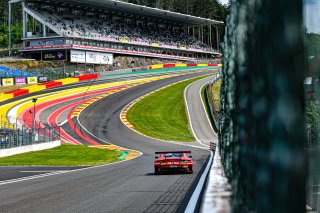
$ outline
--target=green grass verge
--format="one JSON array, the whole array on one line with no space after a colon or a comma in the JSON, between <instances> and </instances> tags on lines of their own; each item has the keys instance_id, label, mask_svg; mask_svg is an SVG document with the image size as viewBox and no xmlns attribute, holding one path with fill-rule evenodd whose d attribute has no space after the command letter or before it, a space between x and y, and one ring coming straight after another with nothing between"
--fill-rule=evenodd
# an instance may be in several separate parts
<instances>
[{"instance_id":1,"label":"green grass verge","mask_svg":"<svg viewBox=\"0 0 320 213\"><path fill-rule=\"evenodd\" d=\"M119 161L119 157L123 154L117 151L101 149L78 145L67 145L63 144L59 147L42 151L33 152L6 157L0 159L0 166L92 166L105 164L114 162Z\"/></svg>"},{"instance_id":2,"label":"green grass verge","mask_svg":"<svg viewBox=\"0 0 320 213\"><path fill-rule=\"evenodd\" d=\"M205 76L194 78L174 85L159 91L145 98L137 103L128 111L127 116L128 121L134 126L136 130L148 136L159 139L168 141L189 142L195 141L195 139L191 133L187 118L186 109L184 101L184 89L190 84L202 78L209 76L210 75L205 75Z\"/></svg>"},{"instance_id":3,"label":"green grass verge","mask_svg":"<svg viewBox=\"0 0 320 213\"><path fill-rule=\"evenodd\" d=\"M212 86L212 90L215 106L217 111L219 111L220 99L220 93L221 83L221 79L220 79Z\"/></svg>"}]
</instances>

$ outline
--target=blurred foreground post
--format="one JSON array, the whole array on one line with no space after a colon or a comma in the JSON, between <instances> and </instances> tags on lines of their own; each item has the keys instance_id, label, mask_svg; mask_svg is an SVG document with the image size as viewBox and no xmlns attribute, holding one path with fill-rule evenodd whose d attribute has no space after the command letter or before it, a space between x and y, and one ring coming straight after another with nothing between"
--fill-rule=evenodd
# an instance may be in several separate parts
<instances>
[{"instance_id":1,"label":"blurred foreground post","mask_svg":"<svg viewBox=\"0 0 320 213\"><path fill-rule=\"evenodd\" d=\"M261 0L233 0L227 22L227 29L224 47L224 64L222 82L219 136L222 160L228 177L232 184L234 212L305 212L306 206L305 196L306 192L305 180L307 167L303 147L305 143L304 108L304 97L303 84L304 76L303 57L304 51L302 39L302 0L269 1Z\"/></svg>"}]
</instances>

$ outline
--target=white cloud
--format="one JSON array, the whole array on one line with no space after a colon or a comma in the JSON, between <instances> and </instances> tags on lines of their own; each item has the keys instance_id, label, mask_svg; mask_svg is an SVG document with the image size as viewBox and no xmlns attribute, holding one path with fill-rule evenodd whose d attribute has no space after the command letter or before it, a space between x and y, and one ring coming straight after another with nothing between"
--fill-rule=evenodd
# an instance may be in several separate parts
<instances>
[{"instance_id":1,"label":"white cloud","mask_svg":"<svg viewBox=\"0 0 320 213\"><path fill-rule=\"evenodd\" d=\"M218 0L220 3L225 5L229 3L229 0Z\"/></svg>"}]
</instances>

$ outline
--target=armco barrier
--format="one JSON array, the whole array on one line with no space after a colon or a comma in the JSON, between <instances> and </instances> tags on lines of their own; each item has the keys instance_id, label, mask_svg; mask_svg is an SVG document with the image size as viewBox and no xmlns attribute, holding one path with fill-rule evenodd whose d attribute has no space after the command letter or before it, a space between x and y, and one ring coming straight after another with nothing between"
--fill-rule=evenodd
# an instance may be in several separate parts
<instances>
[{"instance_id":1,"label":"armco barrier","mask_svg":"<svg viewBox=\"0 0 320 213\"><path fill-rule=\"evenodd\" d=\"M9 91L4 93L0 93L0 102L5 101L12 98L23 95L39 91L46 89L55 87L67 84L74 83L81 81L89 80L99 78L99 74L87 74L89 75L84 75L70 78L62 79L55 80L53 81L42 83L35 85L31 85L24 87L20 89Z\"/></svg>"},{"instance_id":2,"label":"armco barrier","mask_svg":"<svg viewBox=\"0 0 320 213\"><path fill-rule=\"evenodd\" d=\"M176 64L165 64L164 63L163 68L172 68L176 67Z\"/></svg>"},{"instance_id":3,"label":"armco barrier","mask_svg":"<svg viewBox=\"0 0 320 213\"><path fill-rule=\"evenodd\" d=\"M51 82L42 83L38 85L43 85L47 88L46 89L55 87L63 85L61 84L63 83L59 82L49 81Z\"/></svg>"},{"instance_id":4,"label":"armco barrier","mask_svg":"<svg viewBox=\"0 0 320 213\"><path fill-rule=\"evenodd\" d=\"M149 67L151 70L156 69L160 69L164 68L163 65L164 64L155 64L157 65L152 65Z\"/></svg>"},{"instance_id":5,"label":"armco barrier","mask_svg":"<svg viewBox=\"0 0 320 213\"><path fill-rule=\"evenodd\" d=\"M8 91L10 92L5 92L5 94L13 94L13 97L15 97L27 94L29 93L29 90L23 89L16 89L18 90Z\"/></svg>"},{"instance_id":6,"label":"armco barrier","mask_svg":"<svg viewBox=\"0 0 320 213\"><path fill-rule=\"evenodd\" d=\"M179 63L181 64L158 64L149 66L149 68L150 70L166 68L184 67L220 67L223 65L219 64L183 64Z\"/></svg>"},{"instance_id":7,"label":"armco barrier","mask_svg":"<svg viewBox=\"0 0 320 213\"><path fill-rule=\"evenodd\" d=\"M176 67L186 67L188 65L186 64L176 64L175 68Z\"/></svg>"},{"instance_id":8,"label":"armco barrier","mask_svg":"<svg viewBox=\"0 0 320 213\"><path fill-rule=\"evenodd\" d=\"M97 74L87 74L89 75L85 75L73 77L74 78L80 79L78 80L80 81L89 80L99 78L99 75Z\"/></svg>"},{"instance_id":9,"label":"armco barrier","mask_svg":"<svg viewBox=\"0 0 320 213\"><path fill-rule=\"evenodd\" d=\"M77 78L67 78L65 79L61 79L53 81L56 82L61 82L62 84L62 85L74 83L79 82L79 79Z\"/></svg>"},{"instance_id":10,"label":"armco barrier","mask_svg":"<svg viewBox=\"0 0 320 213\"><path fill-rule=\"evenodd\" d=\"M39 91L46 89L46 86L44 85L33 85L31 86L24 87L22 88L29 91L29 93L31 93Z\"/></svg>"},{"instance_id":11,"label":"armco barrier","mask_svg":"<svg viewBox=\"0 0 320 213\"><path fill-rule=\"evenodd\" d=\"M10 99L14 97L12 93L11 94L7 94L1 93L0 96L0 101L4 101Z\"/></svg>"}]
</instances>

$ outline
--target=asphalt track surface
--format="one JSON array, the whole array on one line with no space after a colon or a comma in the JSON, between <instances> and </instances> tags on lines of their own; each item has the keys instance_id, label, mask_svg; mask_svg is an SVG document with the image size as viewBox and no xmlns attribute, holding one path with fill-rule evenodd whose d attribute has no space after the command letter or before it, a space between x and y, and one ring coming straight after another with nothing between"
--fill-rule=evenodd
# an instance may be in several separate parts
<instances>
[{"instance_id":1,"label":"asphalt track surface","mask_svg":"<svg viewBox=\"0 0 320 213\"><path fill-rule=\"evenodd\" d=\"M1 212L183 212L190 197L205 166L210 154L208 150L184 146L177 143L166 143L141 136L123 125L120 119L120 112L126 105L138 97L176 81L211 73L213 71L205 71L153 82L128 89L100 100L89 106L81 115L79 119L80 123L90 132L102 139L100 143L107 142L143 152L143 155L133 160L104 166L82 169L71 172L7 184L0 185L0 206ZM154 176L153 171L154 151L173 150L191 150L194 161L194 173L190 175L182 174L162 175ZM11 169L11 174L23 171L39 172L39 170L50 170L50 168L27 167L14 169L1 167L0 174ZM74 169L76 168L62 168L52 167L51 169L56 171ZM198 142L188 144L201 147Z\"/></svg>"},{"instance_id":2,"label":"asphalt track surface","mask_svg":"<svg viewBox=\"0 0 320 213\"><path fill-rule=\"evenodd\" d=\"M212 127L202 100L201 93L200 93L203 86L207 84L213 77L208 77L195 82L187 87L185 93L185 100L188 107L188 112L190 124L194 133L194 134L198 141L208 146L210 142L218 143L218 138L214 131Z\"/></svg>"}]
</instances>

